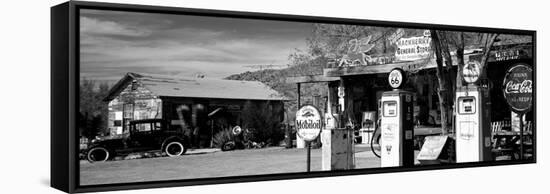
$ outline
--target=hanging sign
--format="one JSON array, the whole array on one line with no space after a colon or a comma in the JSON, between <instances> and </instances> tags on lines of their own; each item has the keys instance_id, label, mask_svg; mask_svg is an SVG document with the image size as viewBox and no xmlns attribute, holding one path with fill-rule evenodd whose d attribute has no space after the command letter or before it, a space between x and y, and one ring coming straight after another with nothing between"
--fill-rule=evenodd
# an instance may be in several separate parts
<instances>
[{"instance_id":1,"label":"hanging sign","mask_svg":"<svg viewBox=\"0 0 550 194\"><path fill-rule=\"evenodd\" d=\"M399 88L402 86L404 78L404 74L405 75L403 70L399 68L395 68L391 70L388 77L388 81L391 87L395 89Z\"/></svg>"},{"instance_id":2,"label":"hanging sign","mask_svg":"<svg viewBox=\"0 0 550 194\"><path fill-rule=\"evenodd\" d=\"M307 141L312 141L316 139L321 132L323 120L322 121L321 115L317 108L311 105L303 105L296 113L296 127L298 136Z\"/></svg>"},{"instance_id":3,"label":"hanging sign","mask_svg":"<svg viewBox=\"0 0 550 194\"><path fill-rule=\"evenodd\" d=\"M478 61L472 60L465 64L462 70L462 76L465 82L471 84L472 84L478 81L480 75L481 67L480 63Z\"/></svg>"},{"instance_id":4,"label":"hanging sign","mask_svg":"<svg viewBox=\"0 0 550 194\"><path fill-rule=\"evenodd\" d=\"M533 95L532 91L533 83L533 78L532 80L533 73L532 68L525 64L516 64L507 70L503 83L503 90L504 96L508 104L514 111L519 113L526 112L530 110L532 106Z\"/></svg>"},{"instance_id":5,"label":"hanging sign","mask_svg":"<svg viewBox=\"0 0 550 194\"><path fill-rule=\"evenodd\" d=\"M431 50L431 40L432 40L430 36L420 36L422 37L401 38L396 42L397 48L395 54L396 60L403 61L411 61L423 59L429 57Z\"/></svg>"}]
</instances>

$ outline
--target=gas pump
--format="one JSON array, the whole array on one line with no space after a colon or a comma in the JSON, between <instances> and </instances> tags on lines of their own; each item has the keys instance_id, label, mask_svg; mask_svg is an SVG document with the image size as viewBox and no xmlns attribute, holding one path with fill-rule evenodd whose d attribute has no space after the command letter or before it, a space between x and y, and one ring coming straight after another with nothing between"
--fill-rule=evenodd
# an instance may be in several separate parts
<instances>
[{"instance_id":1,"label":"gas pump","mask_svg":"<svg viewBox=\"0 0 550 194\"><path fill-rule=\"evenodd\" d=\"M481 87L473 84L479 79L480 67L478 63L472 61L465 65L463 71L463 78L467 85L457 89L455 103L455 110L456 117L455 121L456 131L456 158L457 162L471 162L488 161L492 160L491 151L490 108L490 104L489 89L485 87Z\"/></svg>"},{"instance_id":2,"label":"gas pump","mask_svg":"<svg viewBox=\"0 0 550 194\"><path fill-rule=\"evenodd\" d=\"M381 132L381 167L389 167L402 166L409 167L414 165L414 157L413 106L413 93L406 91L400 89L405 79L403 70L396 68L391 71L388 78L391 86L395 89L392 91L384 92L381 97Z\"/></svg>"},{"instance_id":3,"label":"gas pump","mask_svg":"<svg viewBox=\"0 0 550 194\"><path fill-rule=\"evenodd\" d=\"M332 105L333 94L329 90L327 101L327 111L325 115L325 124L321 133L322 151L322 170L328 171L329 170L347 170L355 168L353 135L353 131L346 128L342 128L340 125L340 113L341 104L337 110L333 110ZM338 90L338 97L343 100L344 94L343 87ZM340 103L343 102L339 100Z\"/></svg>"}]
</instances>

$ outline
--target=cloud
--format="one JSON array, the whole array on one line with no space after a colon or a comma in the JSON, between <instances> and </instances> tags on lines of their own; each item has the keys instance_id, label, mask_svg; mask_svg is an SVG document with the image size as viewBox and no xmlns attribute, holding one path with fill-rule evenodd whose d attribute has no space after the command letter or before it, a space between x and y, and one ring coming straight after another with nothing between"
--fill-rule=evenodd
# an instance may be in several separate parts
<instances>
[{"instance_id":1,"label":"cloud","mask_svg":"<svg viewBox=\"0 0 550 194\"><path fill-rule=\"evenodd\" d=\"M142 37L151 35L152 31L148 29L134 27L132 26L126 25L112 21L104 21L82 16L84 17L80 17L80 30L82 34L108 35L128 36L133 37Z\"/></svg>"},{"instance_id":2,"label":"cloud","mask_svg":"<svg viewBox=\"0 0 550 194\"><path fill-rule=\"evenodd\" d=\"M210 77L222 78L232 74L255 70L245 66L256 65L287 65L288 55L296 48L305 48L305 35L296 32L307 31L307 28L296 28L282 25L270 26L268 21L257 29L253 26L236 23L229 24L225 23L216 24L214 18L210 22L212 28L201 23L186 22L182 24L182 20L174 20L168 17L161 17L156 14L156 20L165 21L161 27L154 20L146 21L136 17L133 22L131 17L127 17L122 21L123 15L112 16L104 15L99 19L91 15L81 16L80 55L81 75L91 79L110 80L117 77L121 77L127 72L137 72L187 76L191 76L199 72L203 73ZM245 28L233 27L238 25L247 27Z\"/></svg>"}]
</instances>

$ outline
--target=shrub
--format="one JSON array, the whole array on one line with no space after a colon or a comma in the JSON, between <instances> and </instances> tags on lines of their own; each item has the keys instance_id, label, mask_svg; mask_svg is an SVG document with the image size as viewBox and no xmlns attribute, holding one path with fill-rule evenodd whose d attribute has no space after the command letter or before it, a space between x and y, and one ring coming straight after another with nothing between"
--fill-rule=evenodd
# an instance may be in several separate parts
<instances>
[{"instance_id":1,"label":"shrub","mask_svg":"<svg viewBox=\"0 0 550 194\"><path fill-rule=\"evenodd\" d=\"M227 142L232 140L233 139L233 135L231 129L225 129L215 134L213 138L213 142L215 147L221 148L221 146Z\"/></svg>"},{"instance_id":2,"label":"shrub","mask_svg":"<svg viewBox=\"0 0 550 194\"><path fill-rule=\"evenodd\" d=\"M247 101L244 106L242 114L243 126L244 129L248 129L250 133L247 138L251 141L259 143L275 143L281 141L284 137L284 132L281 127L281 125L283 110L282 104L271 103L269 102L262 103Z\"/></svg>"}]
</instances>

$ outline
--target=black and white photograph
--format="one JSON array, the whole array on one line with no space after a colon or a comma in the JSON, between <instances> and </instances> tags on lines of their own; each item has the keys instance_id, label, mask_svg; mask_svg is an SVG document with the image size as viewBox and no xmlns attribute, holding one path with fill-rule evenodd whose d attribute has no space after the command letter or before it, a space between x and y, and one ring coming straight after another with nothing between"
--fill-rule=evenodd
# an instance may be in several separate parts
<instances>
[{"instance_id":1,"label":"black and white photograph","mask_svg":"<svg viewBox=\"0 0 550 194\"><path fill-rule=\"evenodd\" d=\"M546 21L550 14L544 1L528 0L479 1L395 0L372 1L350 0L327 1L297 0L29 0L2 2L1 105L2 129L0 171L0 193L58 194L62 193L163 194L249 194L350 194L354 193L453 194L479 193L518 194L543 193L547 189L550 166L546 110L550 110L549 73L550 23Z\"/></svg>"},{"instance_id":2,"label":"black and white photograph","mask_svg":"<svg viewBox=\"0 0 550 194\"><path fill-rule=\"evenodd\" d=\"M504 161L534 161L534 74L534 37L528 34L413 28L409 26L359 25L225 17L94 9L79 9L79 51L78 120L79 148L78 179L81 186L263 175L403 167L413 168L425 166Z\"/></svg>"}]
</instances>

